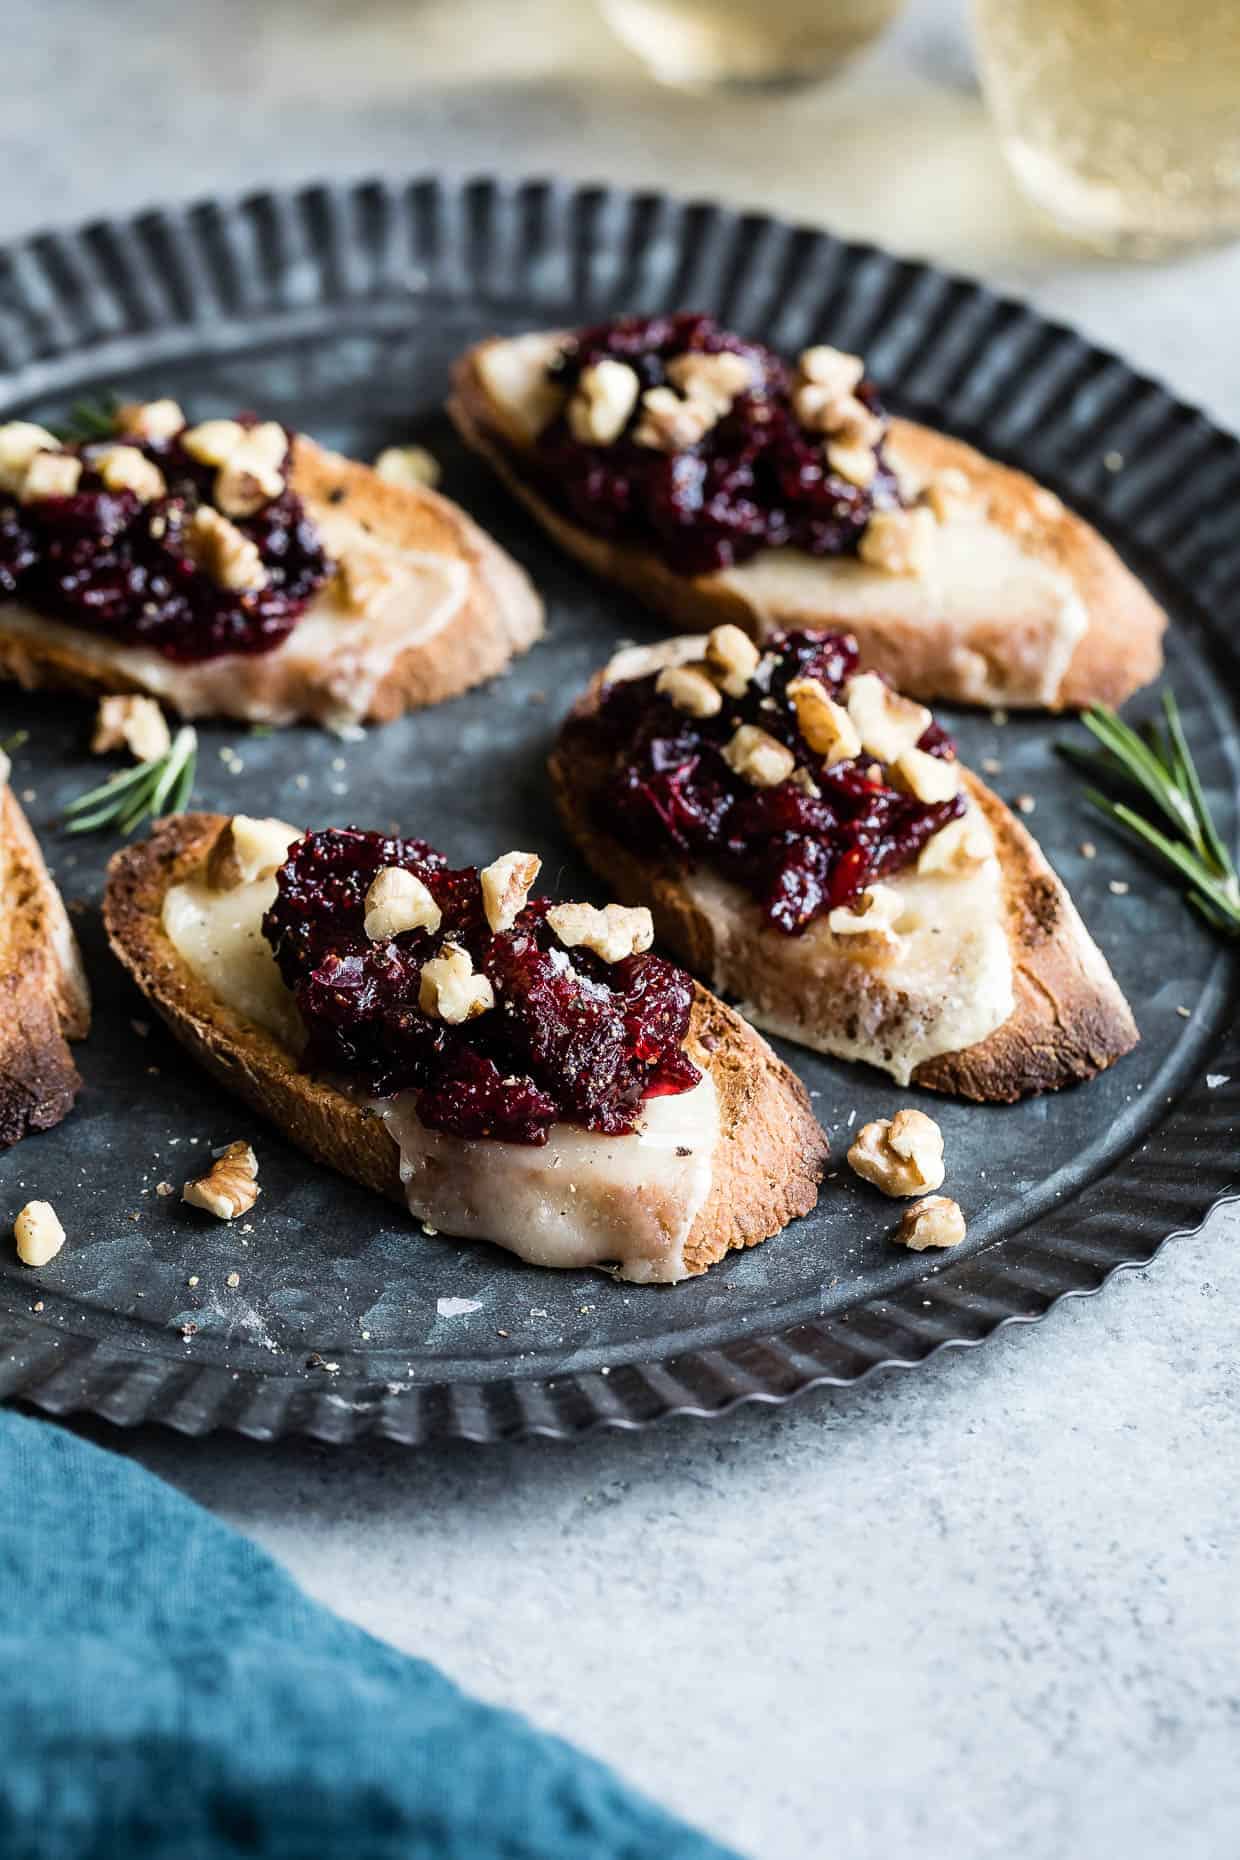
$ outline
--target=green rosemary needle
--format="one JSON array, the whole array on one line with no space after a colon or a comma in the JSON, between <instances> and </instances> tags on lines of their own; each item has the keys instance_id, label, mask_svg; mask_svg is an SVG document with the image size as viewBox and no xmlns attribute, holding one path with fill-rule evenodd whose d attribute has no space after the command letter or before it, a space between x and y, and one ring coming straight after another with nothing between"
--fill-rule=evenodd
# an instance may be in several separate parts
<instances>
[{"instance_id":1,"label":"green rosemary needle","mask_svg":"<svg viewBox=\"0 0 1240 1860\"><path fill-rule=\"evenodd\" d=\"M1057 746L1062 755L1101 785L1087 788L1086 797L1132 839L1171 868L1183 883L1189 902L1222 934L1240 937L1240 882L1233 859L1211 816L1173 694L1163 697L1164 725L1152 720L1137 732L1106 706L1096 706L1084 712L1081 719L1101 746L1097 751L1066 742Z\"/></svg>"},{"instance_id":2,"label":"green rosemary needle","mask_svg":"<svg viewBox=\"0 0 1240 1860\"><path fill-rule=\"evenodd\" d=\"M192 793L197 759L197 735L192 726L181 727L164 755L125 771L77 798L65 810L66 830L71 833L87 833L107 828L128 835L146 818L183 811Z\"/></svg>"},{"instance_id":3,"label":"green rosemary needle","mask_svg":"<svg viewBox=\"0 0 1240 1860\"><path fill-rule=\"evenodd\" d=\"M66 417L53 430L63 444L86 443L115 437L116 416L121 404L119 396L111 391L94 400L82 400L74 403Z\"/></svg>"}]
</instances>

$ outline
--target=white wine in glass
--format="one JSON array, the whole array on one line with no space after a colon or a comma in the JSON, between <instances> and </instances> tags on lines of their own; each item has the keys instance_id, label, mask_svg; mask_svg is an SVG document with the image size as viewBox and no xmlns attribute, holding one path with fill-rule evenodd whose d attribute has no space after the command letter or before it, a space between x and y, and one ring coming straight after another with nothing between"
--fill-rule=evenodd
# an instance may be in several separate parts
<instances>
[{"instance_id":1,"label":"white wine in glass","mask_svg":"<svg viewBox=\"0 0 1240 1860\"><path fill-rule=\"evenodd\" d=\"M876 37L900 9L904 0L601 0L602 10L614 33L644 60L662 82L690 86L718 84L803 84L821 79Z\"/></svg>"},{"instance_id":2,"label":"white wine in glass","mask_svg":"<svg viewBox=\"0 0 1240 1860\"><path fill-rule=\"evenodd\" d=\"M1240 235L1240 0L974 0L982 78L1008 161L1026 194L1064 229L1106 249L1153 254Z\"/></svg>"}]
</instances>

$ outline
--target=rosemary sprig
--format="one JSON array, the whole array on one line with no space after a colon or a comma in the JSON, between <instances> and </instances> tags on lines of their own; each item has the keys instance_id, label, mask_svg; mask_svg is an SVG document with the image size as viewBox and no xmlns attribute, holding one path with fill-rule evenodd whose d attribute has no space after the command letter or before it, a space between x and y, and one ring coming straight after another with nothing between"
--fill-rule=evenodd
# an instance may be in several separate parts
<instances>
[{"instance_id":1,"label":"rosemary sprig","mask_svg":"<svg viewBox=\"0 0 1240 1860\"><path fill-rule=\"evenodd\" d=\"M111 777L108 781L75 799L65 810L67 832L84 833L110 828L128 836L145 818L183 811L191 795L196 771L197 737L192 725L181 727L166 754Z\"/></svg>"},{"instance_id":2,"label":"rosemary sprig","mask_svg":"<svg viewBox=\"0 0 1240 1860\"><path fill-rule=\"evenodd\" d=\"M1173 870L1184 883L1189 902L1222 934L1240 937L1240 883L1234 862L1210 813L1173 694L1163 697L1164 724L1152 721L1136 732L1106 706L1094 706L1081 719L1101 746L1097 751L1067 742L1056 746L1065 758L1111 790L1108 794L1096 785L1086 789L1086 797L1131 838Z\"/></svg>"},{"instance_id":3,"label":"rosemary sprig","mask_svg":"<svg viewBox=\"0 0 1240 1860\"><path fill-rule=\"evenodd\" d=\"M82 400L74 403L65 419L53 429L62 443L85 443L114 437L116 416L121 403L119 395L110 391L93 400Z\"/></svg>"}]
</instances>

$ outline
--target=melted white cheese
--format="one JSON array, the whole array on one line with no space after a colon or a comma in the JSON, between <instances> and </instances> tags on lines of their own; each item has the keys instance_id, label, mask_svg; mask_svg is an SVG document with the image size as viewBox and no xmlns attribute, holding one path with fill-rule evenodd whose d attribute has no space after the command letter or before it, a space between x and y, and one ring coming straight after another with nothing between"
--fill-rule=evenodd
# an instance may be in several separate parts
<instances>
[{"instance_id":1,"label":"melted white cheese","mask_svg":"<svg viewBox=\"0 0 1240 1860\"><path fill-rule=\"evenodd\" d=\"M41 616L14 602L0 603L0 631L55 647L118 673L138 687L170 702L186 717L221 714L264 723L285 724L305 715L334 726L361 721L400 654L441 632L458 613L470 589L470 567L466 560L397 547L362 532L354 521L334 514L320 524L330 552L337 560L347 549L364 551L388 570L384 590L358 613L344 603L337 577L314 598L286 640L269 653L224 656L194 664L179 664L148 648L129 646Z\"/></svg>"},{"instance_id":2,"label":"melted white cheese","mask_svg":"<svg viewBox=\"0 0 1240 1860\"><path fill-rule=\"evenodd\" d=\"M410 1210L416 1217L459 1236L495 1240L531 1264L552 1267L578 1267L615 1263L620 1278L641 1283L673 1283L686 1277L684 1245L709 1192L719 1125L714 1083L707 1073L691 1092L648 1100L635 1133L613 1138L563 1125L554 1127L545 1147L486 1141L470 1142L427 1129L416 1116L416 1093L406 1092L372 1106L400 1148L400 1169Z\"/></svg>"},{"instance_id":3,"label":"melted white cheese","mask_svg":"<svg viewBox=\"0 0 1240 1860\"><path fill-rule=\"evenodd\" d=\"M164 930L186 964L207 984L218 999L240 1016L262 1027L295 1054L304 1045L304 1031L292 995L284 984L271 949L261 930L262 917L276 896L276 881L274 873L225 891L208 886L204 874L167 889L162 913Z\"/></svg>"},{"instance_id":4,"label":"melted white cheese","mask_svg":"<svg viewBox=\"0 0 1240 1860\"><path fill-rule=\"evenodd\" d=\"M701 869L682 880L684 889L711 925L714 944L713 987L746 996L741 1011L764 1030L839 1057L873 1063L906 1085L919 1063L944 1053L959 1051L987 1037L1010 1016L1015 1004L1000 866L989 824L973 802L968 803L978 828L990 844L989 856L961 873L919 874L913 867L882 879L883 888L896 895L899 910L891 937L837 934L820 918L801 936L789 937L764 925L752 899L739 886ZM704 657L705 636L688 635L614 654L603 675L612 682L641 677L662 666ZM840 965L851 964L854 980L841 1003Z\"/></svg>"},{"instance_id":5,"label":"melted white cheese","mask_svg":"<svg viewBox=\"0 0 1240 1860\"><path fill-rule=\"evenodd\" d=\"M849 625L899 616L900 621L931 626L947 621L952 635L945 654L961 683L960 702L1053 703L1076 647L1088 624L1088 612L1070 577L1024 549L1006 530L973 513L953 517L935 530L930 566L924 575L897 576L880 571L851 556L818 559L792 549L765 550L738 567L720 571L716 579L745 600L766 634L796 623Z\"/></svg>"},{"instance_id":6,"label":"melted white cheese","mask_svg":"<svg viewBox=\"0 0 1240 1860\"><path fill-rule=\"evenodd\" d=\"M900 910L893 937L836 935L821 918L799 937L788 937L758 922L754 904L741 889L708 873L693 873L683 881L690 898L711 924L715 944L714 987L738 991L738 964L731 952L742 944L745 981L741 1012L763 1030L844 1059L868 1062L907 1086L918 1064L942 1054L961 1051L989 1036L1014 1009L1011 956L1004 925L998 860L992 857L960 877L911 873L884 878L883 887L897 894ZM854 964L854 977L841 989L840 964Z\"/></svg>"},{"instance_id":7,"label":"melted white cheese","mask_svg":"<svg viewBox=\"0 0 1240 1860\"><path fill-rule=\"evenodd\" d=\"M554 1126L544 1147L462 1139L427 1129L416 1116L416 1092L404 1092L388 1100L362 1100L381 1119L400 1151L400 1173L412 1215L445 1233L493 1241L534 1265L576 1267L615 1263L620 1277L640 1283L672 1283L686 1276L685 1243L710 1191L720 1124L714 1084L708 1073L691 1092L648 1100L634 1135L610 1138L565 1125ZM233 1011L265 1028L295 1055L305 1040L299 1017L261 929L261 918L275 894L274 876L226 891L212 890L201 876L168 889L163 910L164 929L183 960Z\"/></svg>"}]
</instances>

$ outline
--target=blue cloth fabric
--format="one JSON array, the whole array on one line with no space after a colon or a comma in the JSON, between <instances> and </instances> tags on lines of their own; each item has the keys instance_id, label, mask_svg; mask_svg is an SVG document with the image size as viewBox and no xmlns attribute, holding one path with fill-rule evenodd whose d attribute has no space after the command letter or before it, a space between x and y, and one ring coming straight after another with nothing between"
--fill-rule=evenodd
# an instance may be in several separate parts
<instances>
[{"instance_id":1,"label":"blue cloth fabric","mask_svg":"<svg viewBox=\"0 0 1240 1860\"><path fill-rule=\"evenodd\" d=\"M236 1855L322 1860L729 1860L722 1849L631 1792L607 1768L518 1718L467 1697L428 1664L404 1656L312 1603L267 1555L145 1471L48 1423L0 1412L0 1854L7 1860L227 1860Z\"/></svg>"}]
</instances>

